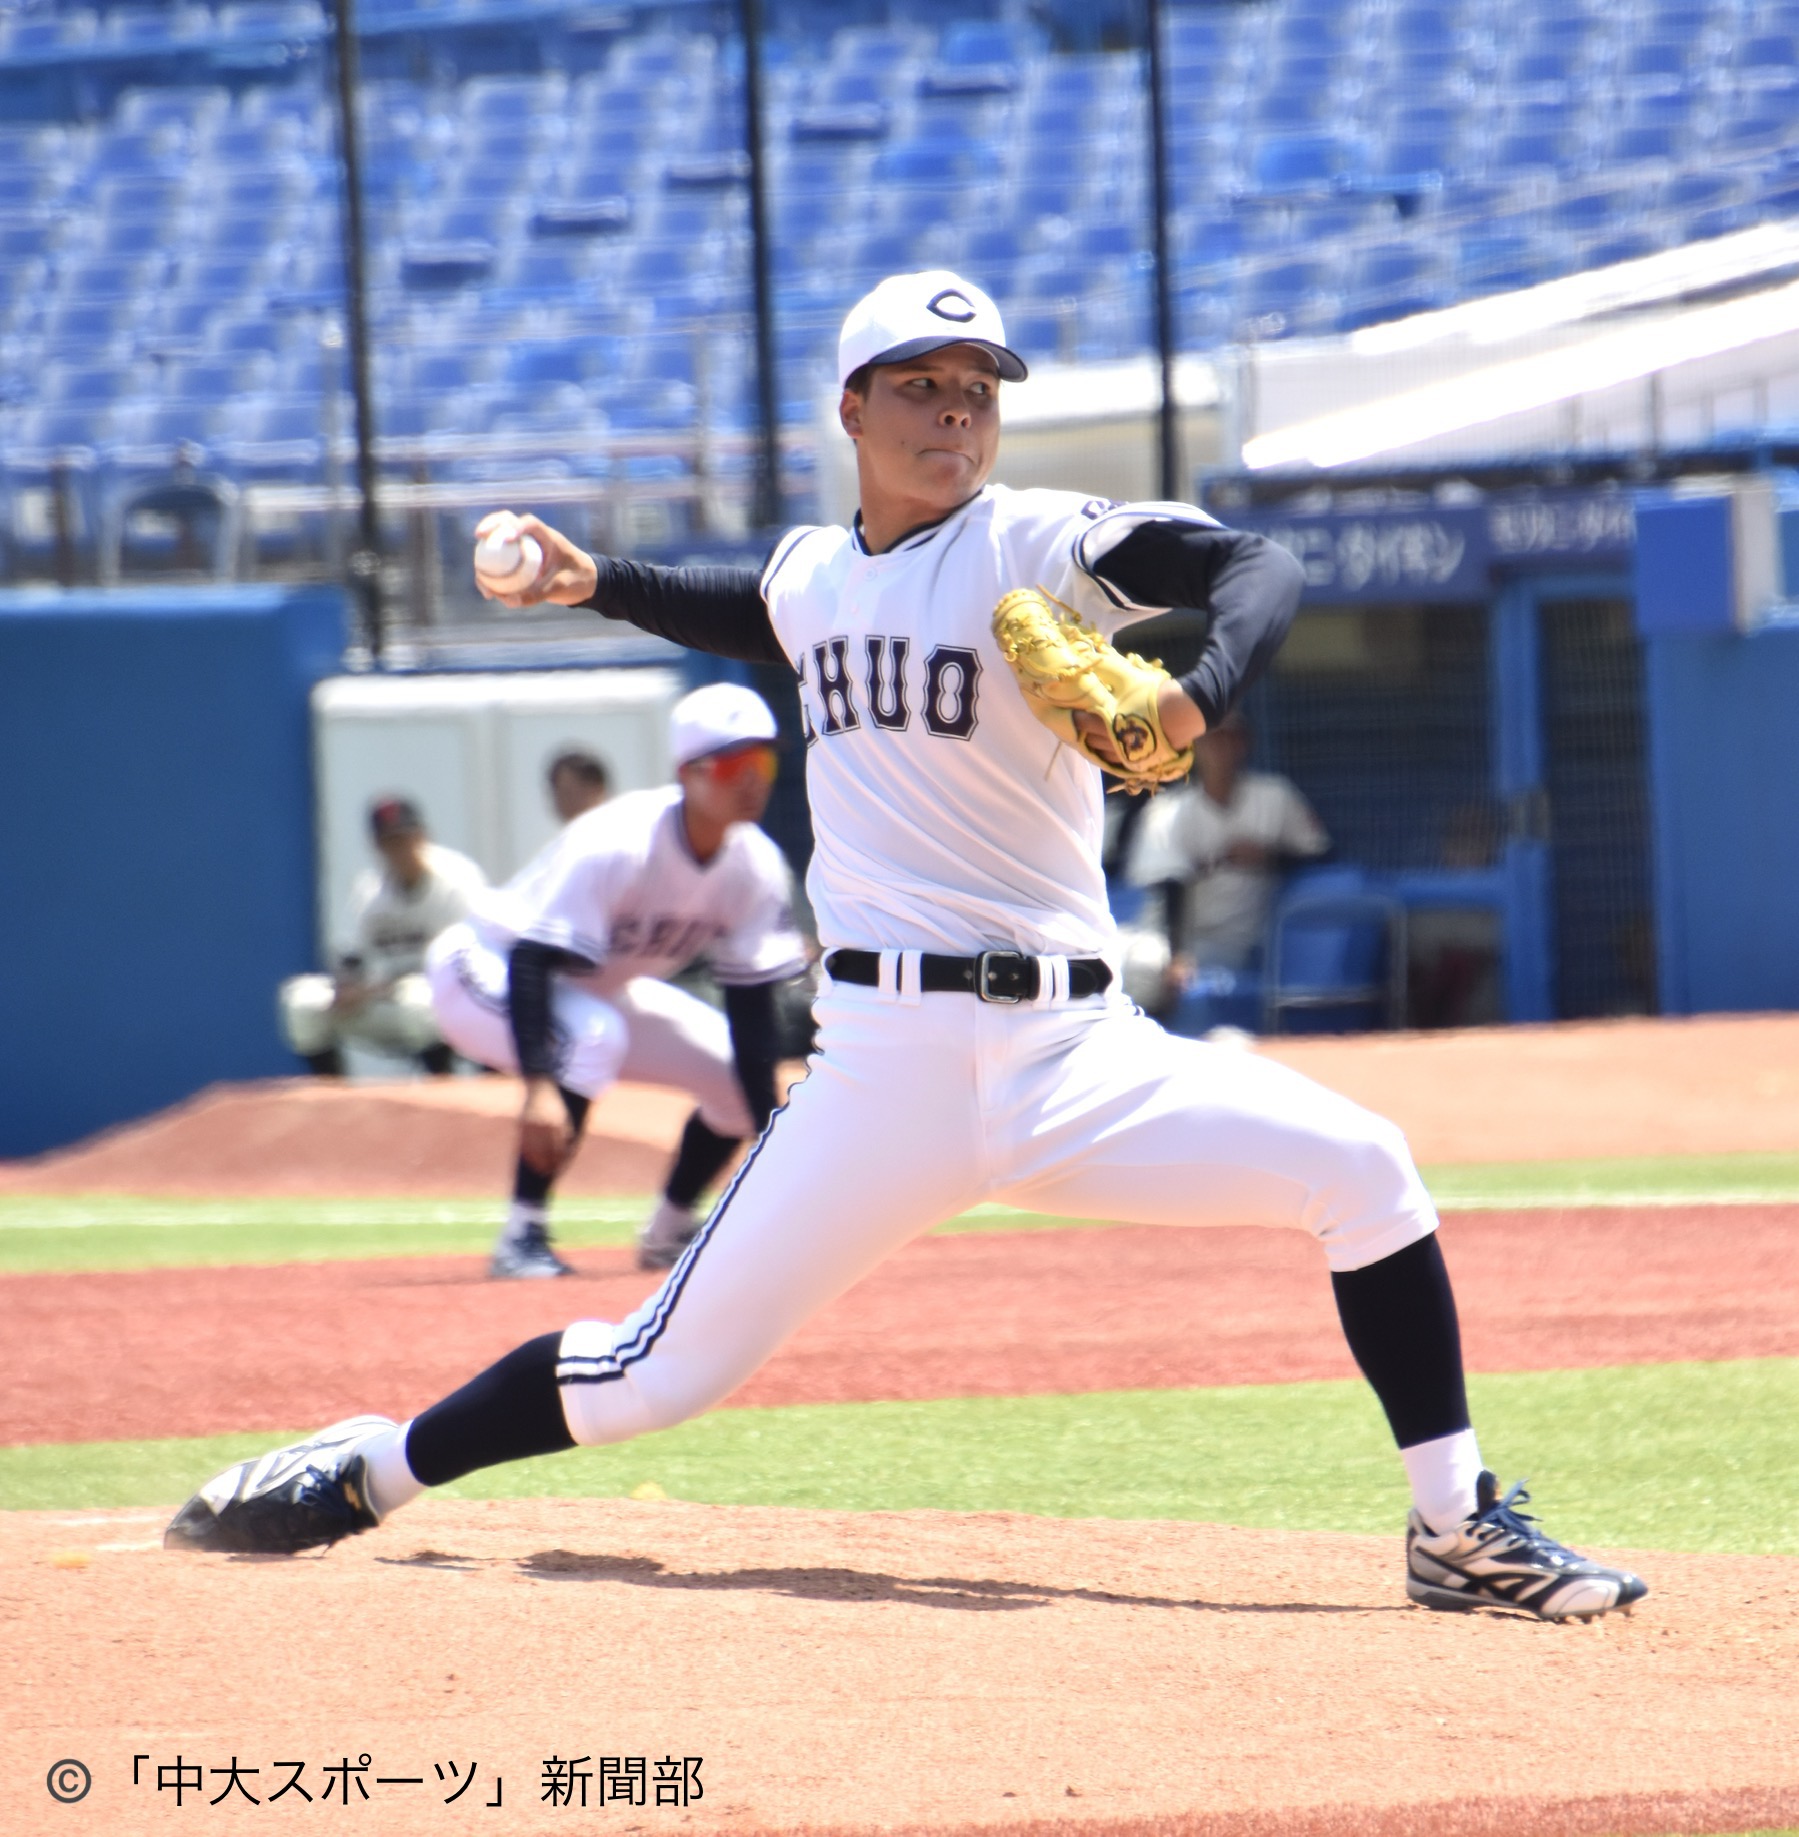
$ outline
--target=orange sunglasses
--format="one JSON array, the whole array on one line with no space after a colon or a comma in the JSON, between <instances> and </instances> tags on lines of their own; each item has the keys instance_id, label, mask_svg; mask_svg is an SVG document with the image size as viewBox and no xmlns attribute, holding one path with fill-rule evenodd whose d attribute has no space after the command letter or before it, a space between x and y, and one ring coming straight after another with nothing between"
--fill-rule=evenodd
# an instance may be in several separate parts
<instances>
[{"instance_id":1,"label":"orange sunglasses","mask_svg":"<svg viewBox=\"0 0 1799 1837\"><path fill-rule=\"evenodd\" d=\"M765 784L773 784L778 772L778 757L775 747L765 742L755 742L710 754L708 760L709 771L714 780L723 785L732 785L752 776L759 776Z\"/></svg>"}]
</instances>

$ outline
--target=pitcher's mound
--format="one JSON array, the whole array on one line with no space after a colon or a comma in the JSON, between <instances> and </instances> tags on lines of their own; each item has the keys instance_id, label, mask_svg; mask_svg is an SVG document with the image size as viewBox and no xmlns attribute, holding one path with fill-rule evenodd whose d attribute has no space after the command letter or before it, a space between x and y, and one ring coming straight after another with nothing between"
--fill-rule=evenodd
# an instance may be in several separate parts
<instances>
[{"instance_id":1,"label":"pitcher's mound","mask_svg":"<svg viewBox=\"0 0 1799 1837\"><path fill-rule=\"evenodd\" d=\"M1799 1561L1656 1555L1634 1557L1654 1591L1631 1617L1570 1626L1411 1609L1399 1589L1399 1539L1265 1533L1195 1525L920 1513L852 1515L657 1502L424 1502L379 1531L316 1558L256 1561L163 1554L159 1514L0 1517L0 1583L15 1675L32 1681L0 1735L7 1830L65 1829L68 1810L44 1798L44 1771L65 1754L85 1758L95 1777L83 1827L124 1834L168 1827L171 1795L131 1782L131 1763L261 1766L262 1797L302 1758L316 1798L343 1761L367 1757L369 1829L438 1834L455 1815L442 1801L474 1769L470 1799L500 1799L508 1832L574 1828L544 1792L585 1772L591 1820L603 1777L698 1781L705 1797L636 1814L610 1805L604 1828L709 1832L1022 1829L1247 1837L1712 1831L1799 1821L1799 1752L1792 1740L1791 1678L1799 1674Z\"/></svg>"}]
</instances>

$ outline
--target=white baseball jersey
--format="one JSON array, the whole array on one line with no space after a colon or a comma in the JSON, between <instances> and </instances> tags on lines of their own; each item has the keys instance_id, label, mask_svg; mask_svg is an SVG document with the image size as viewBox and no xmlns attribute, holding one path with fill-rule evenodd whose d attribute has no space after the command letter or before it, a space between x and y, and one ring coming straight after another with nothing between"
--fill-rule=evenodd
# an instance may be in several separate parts
<instances>
[{"instance_id":1,"label":"white baseball jersey","mask_svg":"<svg viewBox=\"0 0 1799 1837\"><path fill-rule=\"evenodd\" d=\"M1088 572L1118 541L1144 521L1172 518L1210 526L1213 520L1192 506L1166 504L1117 505L1067 492L990 486L947 519L881 555L868 554L856 533L840 527L796 529L778 547L762 577L771 623L799 676L816 846L807 885L825 947L921 948L960 954L1004 946L1044 955L1103 956L1115 940L1100 861L1102 774L1035 719L993 636L990 615L1004 592L1041 586L1107 633L1160 609L1134 606Z\"/></svg>"},{"instance_id":2,"label":"white baseball jersey","mask_svg":"<svg viewBox=\"0 0 1799 1837\"><path fill-rule=\"evenodd\" d=\"M1289 780L1274 774L1246 771L1236 778L1228 805L1218 805L1197 780L1157 800L1146 813L1133 843L1128 876L1134 884L1146 886L1169 880L1188 882L1185 944L1209 961L1238 965L1260 938L1280 875L1274 866L1244 867L1225 860L1232 844L1247 841L1288 857L1321 855L1329 846L1329 836L1301 793Z\"/></svg>"},{"instance_id":3,"label":"white baseball jersey","mask_svg":"<svg viewBox=\"0 0 1799 1837\"><path fill-rule=\"evenodd\" d=\"M502 954L521 938L567 950L597 966L587 975L570 977L604 997L638 977L666 978L705 953L720 984L755 984L799 973L806 956L793 920L791 874L777 844L753 823L734 824L711 860L701 864L691 852L680 810L683 794L678 785L624 794L580 816L510 884L477 900L471 918L480 941Z\"/></svg>"},{"instance_id":4,"label":"white baseball jersey","mask_svg":"<svg viewBox=\"0 0 1799 1837\"><path fill-rule=\"evenodd\" d=\"M361 957L364 977L374 983L421 971L427 947L433 937L466 916L474 899L487 887L486 876L472 859L441 844L425 844L426 876L415 888L405 889L383 869L369 869L359 874L351 889L345 950Z\"/></svg>"}]
</instances>

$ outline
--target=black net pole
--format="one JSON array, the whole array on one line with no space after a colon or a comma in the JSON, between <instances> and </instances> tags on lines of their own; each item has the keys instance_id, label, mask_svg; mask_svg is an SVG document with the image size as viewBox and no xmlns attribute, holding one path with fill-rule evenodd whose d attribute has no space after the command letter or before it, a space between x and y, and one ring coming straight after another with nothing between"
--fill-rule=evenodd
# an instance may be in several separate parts
<instances>
[{"instance_id":1,"label":"black net pole","mask_svg":"<svg viewBox=\"0 0 1799 1837\"><path fill-rule=\"evenodd\" d=\"M1171 205L1166 132L1164 76L1162 64L1162 0L1146 0L1155 305L1155 328L1160 370L1159 449L1160 496L1166 501L1185 501L1190 493L1182 475L1179 409L1175 388L1176 336L1169 231Z\"/></svg>"},{"instance_id":2,"label":"black net pole","mask_svg":"<svg viewBox=\"0 0 1799 1837\"><path fill-rule=\"evenodd\" d=\"M775 349L771 265L771 240L764 152L761 52L761 8L759 0L738 0L745 65L745 134L749 171L749 194L752 236L753 293L760 444L753 515L757 528L772 529L782 522L779 432L779 399Z\"/></svg>"},{"instance_id":3,"label":"black net pole","mask_svg":"<svg viewBox=\"0 0 1799 1837\"><path fill-rule=\"evenodd\" d=\"M346 338L355 406L359 508L358 538L347 561L352 585L360 601L364 640L372 660L379 662L384 648L385 622L381 583L372 393L367 330L362 183L356 102L359 84L353 0L334 0L336 69L343 190L342 239L345 279Z\"/></svg>"}]
</instances>

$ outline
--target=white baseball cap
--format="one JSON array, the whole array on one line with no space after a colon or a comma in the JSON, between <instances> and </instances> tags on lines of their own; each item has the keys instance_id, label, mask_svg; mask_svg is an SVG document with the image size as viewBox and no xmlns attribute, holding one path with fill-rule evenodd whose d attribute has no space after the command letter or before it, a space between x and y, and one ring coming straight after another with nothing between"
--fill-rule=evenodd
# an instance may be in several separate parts
<instances>
[{"instance_id":1,"label":"white baseball cap","mask_svg":"<svg viewBox=\"0 0 1799 1837\"><path fill-rule=\"evenodd\" d=\"M840 384L865 365L900 362L949 345L974 342L991 352L1003 380L1022 381L1029 375L1024 361L1007 346L1000 313L988 295L950 270L939 269L886 277L850 310L840 332L838 363Z\"/></svg>"},{"instance_id":2,"label":"white baseball cap","mask_svg":"<svg viewBox=\"0 0 1799 1837\"><path fill-rule=\"evenodd\" d=\"M775 716L765 701L751 689L732 683L713 683L691 692L676 703L671 713L670 738L674 764L678 768L711 753L752 742L774 742L778 731Z\"/></svg>"}]
</instances>

